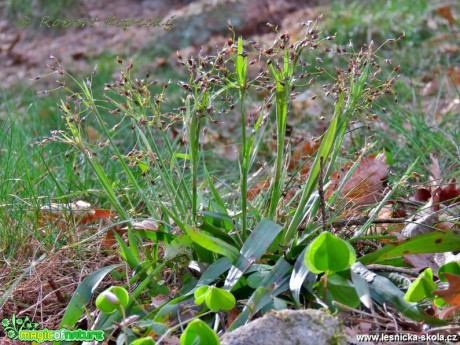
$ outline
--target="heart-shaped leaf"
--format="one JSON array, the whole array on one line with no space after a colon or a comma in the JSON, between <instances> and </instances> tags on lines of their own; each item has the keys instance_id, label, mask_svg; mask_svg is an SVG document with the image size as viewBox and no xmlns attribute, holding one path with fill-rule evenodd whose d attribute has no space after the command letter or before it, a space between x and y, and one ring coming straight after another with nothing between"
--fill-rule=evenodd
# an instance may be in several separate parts
<instances>
[{"instance_id":1,"label":"heart-shaped leaf","mask_svg":"<svg viewBox=\"0 0 460 345\"><path fill-rule=\"evenodd\" d=\"M221 310L231 310L235 306L236 302L235 297L229 292L223 289L215 287L201 286L194 293L195 299L195 303L199 305L205 303L208 308L213 312L217 312Z\"/></svg>"},{"instance_id":2,"label":"heart-shaped leaf","mask_svg":"<svg viewBox=\"0 0 460 345\"><path fill-rule=\"evenodd\" d=\"M217 335L207 324L197 318L196 320L191 321L183 333L180 338L180 345L219 345L220 341Z\"/></svg>"},{"instance_id":3,"label":"heart-shaped leaf","mask_svg":"<svg viewBox=\"0 0 460 345\"><path fill-rule=\"evenodd\" d=\"M210 287L208 286L202 286L195 290L194 294L195 300L195 304L200 305L204 303L206 299L208 293L210 289Z\"/></svg>"},{"instance_id":4,"label":"heart-shaped leaf","mask_svg":"<svg viewBox=\"0 0 460 345\"><path fill-rule=\"evenodd\" d=\"M347 242L335 236L328 232L323 232L314 240L311 243L307 248L304 258L307 268L312 272L317 274L325 272L340 272L350 267L356 260L356 255L352 246Z\"/></svg>"},{"instance_id":5,"label":"heart-shaped leaf","mask_svg":"<svg viewBox=\"0 0 460 345\"><path fill-rule=\"evenodd\" d=\"M411 284L408 289L404 297L406 301L411 302L418 302L426 298L429 298L433 296L432 292L437 289L437 285L433 280L433 273L431 268L428 268L420 274Z\"/></svg>"}]
</instances>

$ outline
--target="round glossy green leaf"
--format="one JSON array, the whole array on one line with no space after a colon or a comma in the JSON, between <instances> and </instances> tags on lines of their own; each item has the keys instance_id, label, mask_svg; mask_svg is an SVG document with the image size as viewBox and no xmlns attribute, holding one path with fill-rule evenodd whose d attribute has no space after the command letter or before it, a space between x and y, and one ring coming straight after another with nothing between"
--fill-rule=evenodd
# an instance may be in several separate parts
<instances>
[{"instance_id":1,"label":"round glossy green leaf","mask_svg":"<svg viewBox=\"0 0 460 345\"><path fill-rule=\"evenodd\" d=\"M443 307L447 307L448 305L448 303L441 298L435 298L434 301L434 303L438 308Z\"/></svg>"},{"instance_id":2,"label":"round glossy green leaf","mask_svg":"<svg viewBox=\"0 0 460 345\"><path fill-rule=\"evenodd\" d=\"M194 294L195 300L195 304L200 305L204 303L208 294L210 287L208 286L202 286L195 290Z\"/></svg>"},{"instance_id":3,"label":"round glossy green leaf","mask_svg":"<svg viewBox=\"0 0 460 345\"><path fill-rule=\"evenodd\" d=\"M191 321L183 333L180 338L180 345L219 345L220 341L217 335L207 324L197 318L196 320Z\"/></svg>"},{"instance_id":4,"label":"round glossy green leaf","mask_svg":"<svg viewBox=\"0 0 460 345\"><path fill-rule=\"evenodd\" d=\"M195 302L198 305L205 303L206 305L211 311L216 312L222 310L230 310L235 306L236 302L235 297L229 292L223 289L215 287L205 286L201 286L194 292Z\"/></svg>"},{"instance_id":5,"label":"round glossy green leaf","mask_svg":"<svg viewBox=\"0 0 460 345\"><path fill-rule=\"evenodd\" d=\"M325 272L340 272L350 267L356 260L356 255L353 247L347 242L335 236L328 232L323 232L314 240L310 244L307 248L304 258L306 266L312 272L317 274Z\"/></svg>"},{"instance_id":6,"label":"round glossy green leaf","mask_svg":"<svg viewBox=\"0 0 460 345\"><path fill-rule=\"evenodd\" d=\"M102 312L108 314L113 313L117 308L117 306L119 302L117 298L114 294L107 290L106 290L100 294L99 295L96 300L96 307Z\"/></svg>"},{"instance_id":7,"label":"round glossy green leaf","mask_svg":"<svg viewBox=\"0 0 460 345\"><path fill-rule=\"evenodd\" d=\"M438 288L436 283L433 280L433 273L431 267L422 272L419 277L414 280L409 287L404 297L405 300L409 302L418 302L424 299L433 297L432 292Z\"/></svg>"},{"instance_id":8,"label":"round glossy green leaf","mask_svg":"<svg viewBox=\"0 0 460 345\"><path fill-rule=\"evenodd\" d=\"M113 286L108 289L104 291L97 297L96 301L96 305L98 309L104 313L108 314L112 313L120 307L126 307L129 302L129 295L126 289L117 286Z\"/></svg>"},{"instance_id":9,"label":"round glossy green leaf","mask_svg":"<svg viewBox=\"0 0 460 345\"><path fill-rule=\"evenodd\" d=\"M235 297L229 292L223 289L215 287L211 287L209 292L206 298L206 304L211 311L217 312L221 310L230 310L235 306L236 302Z\"/></svg>"},{"instance_id":10,"label":"round glossy green leaf","mask_svg":"<svg viewBox=\"0 0 460 345\"><path fill-rule=\"evenodd\" d=\"M450 262L443 265L438 269L438 275L439 279L445 282L449 281L445 278L444 273L448 273L458 275L460 275L460 263L456 261L452 261L454 262Z\"/></svg>"}]
</instances>

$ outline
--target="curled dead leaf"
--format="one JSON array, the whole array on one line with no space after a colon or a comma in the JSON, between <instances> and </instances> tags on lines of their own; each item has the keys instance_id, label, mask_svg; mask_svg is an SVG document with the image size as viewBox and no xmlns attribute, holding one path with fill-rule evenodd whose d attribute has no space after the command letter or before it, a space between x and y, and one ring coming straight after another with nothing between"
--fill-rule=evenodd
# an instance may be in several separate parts
<instances>
[{"instance_id":1,"label":"curled dead leaf","mask_svg":"<svg viewBox=\"0 0 460 345\"><path fill-rule=\"evenodd\" d=\"M432 294L439 296L452 306L460 308L460 275L457 275L449 273L444 273L445 278L448 280L449 285L447 289L441 290L435 290Z\"/></svg>"},{"instance_id":2,"label":"curled dead leaf","mask_svg":"<svg viewBox=\"0 0 460 345\"><path fill-rule=\"evenodd\" d=\"M81 217L79 221L80 224L86 224L95 222L99 220L109 220L114 218L116 214L114 214L108 210L100 209L94 209L90 210Z\"/></svg>"},{"instance_id":3,"label":"curled dead leaf","mask_svg":"<svg viewBox=\"0 0 460 345\"><path fill-rule=\"evenodd\" d=\"M117 244L117 240L115 236L115 232L116 233L120 236L122 236L125 231L124 229L120 229L115 227L111 230L107 231L105 237L102 241L101 246L102 244L102 247L107 249L111 248Z\"/></svg>"},{"instance_id":4,"label":"curled dead leaf","mask_svg":"<svg viewBox=\"0 0 460 345\"><path fill-rule=\"evenodd\" d=\"M38 224L41 226L45 226L52 224L62 229L64 229L70 225L84 225L96 222L101 220L108 221L116 217L114 214L108 210L92 208L90 203L80 200L70 203L52 203L48 205L45 205L40 208L40 215L38 219Z\"/></svg>"},{"instance_id":5,"label":"curled dead leaf","mask_svg":"<svg viewBox=\"0 0 460 345\"><path fill-rule=\"evenodd\" d=\"M404 222L398 223L394 223L390 221L396 218L400 219L408 216L403 208L394 207L390 203L386 205L378 212L377 219L382 220L388 219L389 221L388 223L382 223L376 224L375 229L375 234L383 234L396 233L401 231L404 227ZM378 241L382 242L391 242L391 240L383 238ZM370 214L371 215L376 212L373 209Z\"/></svg>"},{"instance_id":6,"label":"curled dead leaf","mask_svg":"<svg viewBox=\"0 0 460 345\"><path fill-rule=\"evenodd\" d=\"M139 230L145 230L156 231L158 230L158 226L157 222L153 219L143 219L145 220L134 222L132 224L134 229Z\"/></svg>"},{"instance_id":7,"label":"curled dead leaf","mask_svg":"<svg viewBox=\"0 0 460 345\"><path fill-rule=\"evenodd\" d=\"M388 168L385 155L381 154L375 156L371 156L362 159L358 166L353 173L351 177L344 185L341 193L345 198L349 202L360 205L365 204L371 204L383 200L382 192L384 188L384 182L387 176ZM343 173L342 174L338 173L333 174L331 187L328 188L326 195L328 198L340 185L347 170L349 170L352 164L350 163L342 169Z\"/></svg>"},{"instance_id":8,"label":"curled dead leaf","mask_svg":"<svg viewBox=\"0 0 460 345\"><path fill-rule=\"evenodd\" d=\"M455 178L451 178L446 184L442 176L443 176L437 157L431 155L431 163L429 167L430 175L429 182L416 189L414 197L415 201L424 202L430 201L430 206L435 212L440 210L442 204L445 206L451 206L460 202L460 184L457 183Z\"/></svg>"}]
</instances>

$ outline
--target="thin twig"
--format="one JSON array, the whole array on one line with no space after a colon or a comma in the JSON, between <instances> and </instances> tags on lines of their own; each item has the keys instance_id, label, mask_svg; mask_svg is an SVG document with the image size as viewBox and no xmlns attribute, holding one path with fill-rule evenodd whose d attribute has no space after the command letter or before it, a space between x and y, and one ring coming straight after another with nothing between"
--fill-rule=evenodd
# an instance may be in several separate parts
<instances>
[{"instance_id":1,"label":"thin twig","mask_svg":"<svg viewBox=\"0 0 460 345\"><path fill-rule=\"evenodd\" d=\"M49 298L50 297L56 294L56 291L51 291L46 295L41 298L35 303L27 308L17 313L17 316L21 316L21 315L25 314L31 310L35 309L33 308L37 308L41 305L43 305L43 302ZM65 286L63 286L59 289L63 289L66 288L70 286L77 285L80 283L78 282L73 282L75 283L70 283Z\"/></svg>"},{"instance_id":2,"label":"thin twig","mask_svg":"<svg viewBox=\"0 0 460 345\"><path fill-rule=\"evenodd\" d=\"M323 188L324 188L323 183L323 156L321 156L320 159L320 169L319 173L318 190L319 195L320 199L320 205L322 217L322 221L323 231L327 231L327 223L325 205L324 191Z\"/></svg>"},{"instance_id":3,"label":"thin twig","mask_svg":"<svg viewBox=\"0 0 460 345\"><path fill-rule=\"evenodd\" d=\"M360 217L353 217L335 222L334 222L330 225L334 228L349 226L363 225L369 220L369 216L364 216ZM387 223L396 224L404 223L407 221L403 218L394 218L390 219L375 219L371 222L374 224L383 224Z\"/></svg>"},{"instance_id":4,"label":"thin twig","mask_svg":"<svg viewBox=\"0 0 460 345\"><path fill-rule=\"evenodd\" d=\"M386 272L391 272L404 274L409 275L413 277L418 277L420 273L415 272L410 269L405 268L401 267L397 267L386 265L375 264L371 264L366 266L368 269Z\"/></svg>"},{"instance_id":5,"label":"thin twig","mask_svg":"<svg viewBox=\"0 0 460 345\"><path fill-rule=\"evenodd\" d=\"M370 317L384 321L389 321L388 319L375 314L371 314L348 306L336 301L332 301L332 304L340 307L341 308L354 312L361 315Z\"/></svg>"},{"instance_id":6,"label":"thin twig","mask_svg":"<svg viewBox=\"0 0 460 345\"><path fill-rule=\"evenodd\" d=\"M57 300L61 303L65 303L66 301L56 284L52 278L48 278L48 283L52 289L55 293Z\"/></svg>"}]
</instances>

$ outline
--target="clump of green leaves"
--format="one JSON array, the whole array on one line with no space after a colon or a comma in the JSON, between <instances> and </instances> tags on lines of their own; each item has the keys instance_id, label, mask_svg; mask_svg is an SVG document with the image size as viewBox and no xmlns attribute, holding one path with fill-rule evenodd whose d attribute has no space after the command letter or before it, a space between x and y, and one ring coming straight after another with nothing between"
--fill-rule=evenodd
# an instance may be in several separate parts
<instances>
[{"instance_id":1,"label":"clump of green leaves","mask_svg":"<svg viewBox=\"0 0 460 345\"><path fill-rule=\"evenodd\" d=\"M67 130L54 132L39 145L49 141L67 144L82 166L88 167L95 173L109 201L118 213L120 223L127 224L127 240L115 233L122 259L128 264L127 277L131 285L137 284L128 301L111 290L98 296L97 306L105 313L113 312L112 316L98 319L95 328L104 329L114 321L134 314L140 319L124 336L130 339L141 338L153 330L162 337L188 323L181 337L181 344L218 342L218 336L207 324L214 320L215 330L225 328L225 311L240 307L239 316L230 324L229 331L244 324L260 311L285 307L291 300L300 305L300 296L314 306L324 305L323 299L332 309L334 300L356 308L360 301L355 282L350 275L350 269L356 260L356 253L349 242L327 231L326 211L319 215L320 202L324 211L332 209L325 203L322 187L327 184L335 170L350 121L371 114L376 101L385 94L395 98L396 67L385 77L377 54L380 49L371 42L358 52L349 52L340 47L331 48L332 36L322 37L317 21L302 23L304 34L294 42L287 32L277 34L272 45L266 46L236 36L229 22L230 36L225 46L214 55L201 52L196 56L184 57L178 52L178 61L188 72L188 80L162 81L133 77L133 62L126 63L117 58L122 70L118 79L106 84L104 99L94 99L90 76L81 82L69 76L76 89L59 105ZM290 156L286 139L287 120L292 99L319 78L331 80L324 86L325 94L334 104L333 115L323 135L307 176L302 180L299 192L287 203L285 196ZM238 117L240 130L234 144L238 147L239 176L225 181L208 169L211 162L206 158L204 144L200 139L208 124L230 116ZM271 129L276 135L275 159L269 185L254 201L248 199L248 180L258 158L261 144ZM151 305L150 298L166 293L164 271L169 272L168 282L175 281L180 292L160 306ZM178 320L179 326L165 327L165 322L176 318L184 307L194 305L201 320ZM168 88L174 82L184 90L182 105L168 110ZM100 157L109 157L119 164L119 181L112 181L104 168L105 161ZM99 143L90 142L85 135L85 127L89 122L98 125L103 136ZM134 227L133 218L153 218L158 225L154 231L143 231ZM131 149L119 145L120 127L129 128L136 144ZM330 71L324 64L333 50L346 63ZM50 67L63 76L66 72L55 58L56 66ZM106 117L115 118L117 123L109 128ZM192 268L199 271L198 276L188 273ZM256 111L250 111L253 103L260 105ZM333 205L336 199L333 195L328 201ZM71 88L61 81L62 88ZM239 300L246 300L241 308Z\"/></svg>"},{"instance_id":2,"label":"clump of green leaves","mask_svg":"<svg viewBox=\"0 0 460 345\"><path fill-rule=\"evenodd\" d=\"M442 298L436 297L436 290L438 290L438 286L434 280L432 268L427 268L411 283L405 295L405 300L411 302L420 302L426 300L434 300L435 305L439 307L447 304ZM450 262L439 267L438 272L439 279L444 282L447 282L448 280L445 276L446 272L448 274L460 275L460 264L457 262Z\"/></svg>"}]
</instances>

